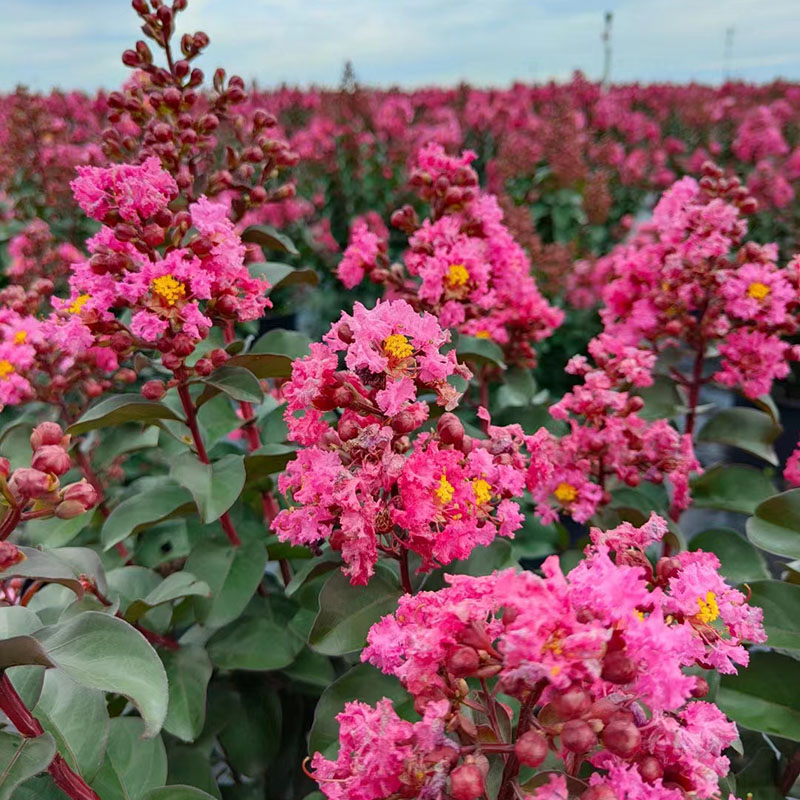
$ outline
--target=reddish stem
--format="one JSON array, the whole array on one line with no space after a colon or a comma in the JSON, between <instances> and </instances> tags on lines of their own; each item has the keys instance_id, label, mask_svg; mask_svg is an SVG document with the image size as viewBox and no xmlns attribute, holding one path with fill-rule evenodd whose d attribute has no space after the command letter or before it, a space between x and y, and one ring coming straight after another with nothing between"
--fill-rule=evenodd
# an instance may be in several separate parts
<instances>
[{"instance_id":1,"label":"reddish stem","mask_svg":"<svg viewBox=\"0 0 800 800\"><path fill-rule=\"evenodd\" d=\"M408 560L408 550L404 547L401 546L401 553L398 558L399 560L401 581L404 592L408 594L413 594L413 587L411 581Z\"/></svg>"},{"instance_id":2,"label":"reddish stem","mask_svg":"<svg viewBox=\"0 0 800 800\"><path fill-rule=\"evenodd\" d=\"M196 409L188 388L185 384L180 384L177 388L186 417L186 422L191 434L199 460L204 464L211 464L197 422ZM228 513L226 511L219 519L230 543L234 547L239 547L241 542Z\"/></svg>"},{"instance_id":3,"label":"reddish stem","mask_svg":"<svg viewBox=\"0 0 800 800\"><path fill-rule=\"evenodd\" d=\"M7 511L5 516L0 523L0 541L5 540L15 529L21 518L21 511L18 506L13 506Z\"/></svg>"},{"instance_id":4,"label":"reddish stem","mask_svg":"<svg viewBox=\"0 0 800 800\"><path fill-rule=\"evenodd\" d=\"M4 671L0 677L0 708L23 737L28 738L34 738L43 734L44 730L39 722L26 707L16 691L6 673ZM56 785L72 800L102 800L99 796L77 773L72 770L60 754L57 752L47 769Z\"/></svg>"},{"instance_id":5,"label":"reddish stem","mask_svg":"<svg viewBox=\"0 0 800 800\"><path fill-rule=\"evenodd\" d=\"M546 685L546 681L540 681L531 691L529 695L521 705L517 726L514 737L515 742L531 727L531 715L540 696ZM519 773L520 763L515 753L512 752L505 764L496 800L513 800L515 793L514 783Z\"/></svg>"}]
</instances>

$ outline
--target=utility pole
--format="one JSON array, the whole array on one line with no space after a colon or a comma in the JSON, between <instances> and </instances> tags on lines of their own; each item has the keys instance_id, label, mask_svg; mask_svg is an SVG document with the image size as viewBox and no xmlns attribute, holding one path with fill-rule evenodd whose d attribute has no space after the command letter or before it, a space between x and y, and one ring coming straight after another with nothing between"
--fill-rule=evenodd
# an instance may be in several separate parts
<instances>
[{"instance_id":1,"label":"utility pole","mask_svg":"<svg viewBox=\"0 0 800 800\"><path fill-rule=\"evenodd\" d=\"M735 28L731 26L725 30L724 49L723 60L724 66L723 79L726 81L730 80L731 76L730 66L731 66Z\"/></svg>"},{"instance_id":2,"label":"utility pole","mask_svg":"<svg viewBox=\"0 0 800 800\"><path fill-rule=\"evenodd\" d=\"M604 28L602 37L604 52L604 59L602 79L601 83L603 88L607 88L610 80L612 52L612 35L613 13L607 10L604 17Z\"/></svg>"}]
</instances>

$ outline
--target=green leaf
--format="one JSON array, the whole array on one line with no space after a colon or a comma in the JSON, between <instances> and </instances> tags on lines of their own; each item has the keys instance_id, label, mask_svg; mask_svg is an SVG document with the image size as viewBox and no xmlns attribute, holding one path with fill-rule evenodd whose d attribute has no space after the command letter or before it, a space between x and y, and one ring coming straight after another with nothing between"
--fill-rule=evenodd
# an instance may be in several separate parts
<instances>
[{"instance_id":1,"label":"green leaf","mask_svg":"<svg viewBox=\"0 0 800 800\"><path fill-rule=\"evenodd\" d=\"M92 451L92 463L98 465L104 465L109 464L121 455L137 451L150 449L157 446L160 434L159 427L143 427L134 423L117 428L104 434L98 446Z\"/></svg>"},{"instance_id":2,"label":"green leaf","mask_svg":"<svg viewBox=\"0 0 800 800\"><path fill-rule=\"evenodd\" d=\"M800 650L800 586L775 580L762 580L750 584L751 596L748 603L763 609L764 617L763 623L768 636L767 644L771 647L786 650Z\"/></svg>"},{"instance_id":3,"label":"green leaf","mask_svg":"<svg viewBox=\"0 0 800 800\"><path fill-rule=\"evenodd\" d=\"M187 570L208 584L212 593L210 599L196 597L194 601L199 620L211 628L220 627L237 618L249 602L262 578L267 559L267 552L263 543L253 540L243 542L240 547L234 548L227 543L205 538L193 549L185 565Z\"/></svg>"},{"instance_id":4,"label":"green leaf","mask_svg":"<svg viewBox=\"0 0 800 800\"><path fill-rule=\"evenodd\" d=\"M314 650L324 655L341 655L363 649L369 628L383 616L396 610L398 599L402 593L398 580L388 568L379 565L367 586L353 586L340 570L332 574L321 590L319 600L319 610L309 637L309 643Z\"/></svg>"},{"instance_id":5,"label":"green leaf","mask_svg":"<svg viewBox=\"0 0 800 800\"><path fill-rule=\"evenodd\" d=\"M251 352L231 357L225 366L245 368L259 379L287 377L291 377L292 359L285 355L274 353L262 353Z\"/></svg>"},{"instance_id":6,"label":"green leaf","mask_svg":"<svg viewBox=\"0 0 800 800\"><path fill-rule=\"evenodd\" d=\"M720 572L730 584L738 584L766 579L770 577L764 556L746 539L735 530L722 528L705 530L691 538L689 550L701 550L713 553L718 557L721 563Z\"/></svg>"},{"instance_id":7,"label":"green leaf","mask_svg":"<svg viewBox=\"0 0 800 800\"><path fill-rule=\"evenodd\" d=\"M83 594L83 587L69 564L63 562L50 552L42 551L34 548L20 547L19 549L25 556L24 560L4 570L0 570L0 579L4 580L13 577L29 578L44 582L58 583L69 588L80 598Z\"/></svg>"},{"instance_id":8,"label":"green leaf","mask_svg":"<svg viewBox=\"0 0 800 800\"><path fill-rule=\"evenodd\" d=\"M59 751L73 769L77 771L86 781L91 781L97 773L103 761L109 729L109 717L103 693L80 685L74 681L63 671L56 669L46 670L41 696L32 711L46 731L54 737Z\"/></svg>"},{"instance_id":9,"label":"green leaf","mask_svg":"<svg viewBox=\"0 0 800 800\"><path fill-rule=\"evenodd\" d=\"M286 667L293 662L304 643L287 628L269 619L260 616L240 619L214 634L208 642L208 652L215 665L220 669L233 670L273 671Z\"/></svg>"},{"instance_id":10,"label":"green leaf","mask_svg":"<svg viewBox=\"0 0 800 800\"><path fill-rule=\"evenodd\" d=\"M221 793L217 785L207 753L201 744L191 746L174 741L168 744L168 774L167 781L169 785L186 785L205 791L217 800L221 800Z\"/></svg>"},{"instance_id":11,"label":"green leaf","mask_svg":"<svg viewBox=\"0 0 800 800\"><path fill-rule=\"evenodd\" d=\"M210 464L205 464L198 460L193 453L186 453L176 459L170 471L170 477L189 490L196 501L201 517L205 523L213 522L229 509L238 498L244 486L246 476L243 456L232 454Z\"/></svg>"},{"instance_id":12,"label":"green leaf","mask_svg":"<svg viewBox=\"0 0 800 800\"><path fill-rule=\"evenodd\" d=\"M296 450L284 445L267 444L245 456L244 461L248 484L260 477L281 472L296 455Z\"/></svg>"},{"instance_id":13,"label":"green leaf","mask_svg":"<svg viewBox=\"0 0 800 800\"><path fill-rule=\"evenodd\" d=\"M329 748L339 745L339 725L335 718L338 713L342 711L346 703L356 699L372 705L386 696L392 701L398 714L406 718L413 715L413 702L396 677L384 674L369 664L357 664L332 683L322 694L317 704L309 737L309 752L312 754L318 751L328 755Z\"/></svg>"},{"instance_id":14,"label":"green leaf","mask_svg":"<svg viewBox=\"0 0 800 800\"><path fill-rule=\"evenodd\" d=\"M708 420L699 432L697 437L698 441L721 443L737 447L763 459L774 466L778 466L778 458L773 447L775 441L783 430L770 416L754 408L734 407L721 410Z\"/></svg>"},{"instance_id":15,"label":"green leaf","mask_svg":"<svg viewBox=\"0 0 800 800\"><path fill-rule=\"evenodd\" d=\"M16 636L32 633L42 627L42 623L36 613L26 607L20 606L0 606L0 640L4 640Z\"/></svg>"},{"instance_id":16,"label":"green leaf","mask_svg":"<svg viewBox=\"0 0 800 800\"><path fill-rule=\"evenodd\" d=\"M749 540L759 548L778 555L794 559L800 558L800 489L792 489L768 498L754 509L754 515L747 520L746 529Z\"/></svg>"},{"instance_id":17,"label":"green leaf","mask_svg":"<svg viewBox=\"0 0 800 800\"><path fill-rule=\"evenodd\" d=\"M112 766L127 796L134 800L138 800L151 790L163 786L167 776L167 761L165 748L160 736L149 739L140 718L126 716L112 719L107 747L107 759Z\"/></svg>"},{"instance_id":18,"label":"green leaf","mask_svg":"<svg viewBox=\"0 0 800 800\"><path fill-rule=\"evenodd\" d=\"M537 386L531 370L518 367L512 367L503 374L503 384L498 388L497 401L499 407L511 407L526 406L530 404L537 391Z\"/></svg>"},{"instance_id":19,"label":"green leaf","mask_svg":"<svg viewBox=\"0 0 800 800\"><path fill-rule=\"evenodd\" d=\"M67 429L68 434L77 435L92 430L119 425L126 422L136 421L148 424L153 424L162 419L173 420L182 419L165 405L157 401L147 399L138 394L115 395L105 398L86 411L81 418Z\"/></svg>"},{"instance_id":20,"label":"green leaf","mask_svg":"<svg viewBox=\"0 0 800 800\"><path fill-rule=\"evenodd\" d=\"M315 270L308 268L294 268L289 265L278 262L260 262L247 265L248 269L253 277L267 278L271 287L268 294L277 289L301 284L312 285L318 285L319 277Z\"/></svg>"},{"instance_id":21,"label":"green leaf","mask_svg":"<svg viewBox=\"0 0 800 800\"><path fill-rule=\"evenodd\" d=\"M0 800L12 800L15 788L22 782L47 769L56 753L56 746L52 736L46 733L34 738L25 738L0 731Z\"/></svg>"},{"instance_id":22,"label":"green leaf","mask_svg":"<svg viewBox=\"0 0 800 800\"><path fill-rule=\"evenodd\" d=\"M105 550L109 549L130 535L178 513L186 513L195 507L191 494L184 488L176 483L165 478L160 484L135 493L121 502L111 513L104 523L101 533L101 537Z\"/></svg>"},{"instance_id":23,"label":"green leaf","mask_svg":"<svg viewBox=\"0 0 800 800\"><path fill-rule=\"evenodd\" d=\"M243 242L256 244L265 249L283 252L293 255L299 255L298 251L291 239L287 236L279 232L272 227L267 225L250 225L241 233L241 239Z\"/></svg>"},{"instance_id":24,"label":"green leaf","mask_svg":"<svg viewBox=\"0 0 800 800\"><path fill-rule=\"evenodd\" d=\"M248 369L243 366L232 365L228 361L224 366L220 367L201 381L207 386L196 402L198 408L216 396L219 392L223 392L234 400L241 402L260 403L263 398L263 392L258 378Z\"/></svg>"},{"instance_id":25,"label":"green leaf","mask_svg":"<svg viewBox=\"0 0 800 800\"><path fill-rule=\"evenodd\" d=\"M504 356L501 348L493 340L469 336L459 335L456 344L456 352L460 361L466 361L480 365L488 365L505 369Z\"/></svg>"},{"instance_id":26,"label":"green leaf","mask_svg":"<svg viewBox=\"0 0 800 800\"><path fill-rule=\"evenodd\" d=\"M774 486L761 469L743 465L716 465L692 480L691 488L694 507L705 508L712 508L746 514L752 514L760 503L775 492Z\"/></svg>"},{"instance_id":27,"label":"green leaf","mask_svg":"<svg viewBox=\"0 0 800 800\"><path fill-rule=\"evenodd\" d=\"M66 544L73 540L91 521L95 513L95 509L67 520L63 520L56 517L39 520L31 520L25 523L23 539L27 544L35 546L45 546L49 548L55 548ZM158 432L156 428L150 429Z\"/></svg>"},{"instance_id":28,"label":"green leaf","mask_svg":"<svg viewBox=\"0 0 800 800\"><path fill-rule=\"evenodd\" d=\"M753 652L750 656L750 664L737 675L725 675L721 677L716 703L726 715L744 727L800 742L800 683L797 679L799 665L795 659L773 652Z\"/></svg>"},{"instance_id":29,"label":"green leaf","mask_svg":"<svg viewBox=\"0 0 800 800\"><path fill-rule=\"evenodd\" d=\"M54 664L65 671L72 679L83 686L124 695L136 705L146 724L145 735L154 736L162 726L166 714L168 695L166 675L161 660L142 634L122 620L100 612L89 611L80 614L62 623L39 630L34 635Z\"/></svg>"},{"instance_id":30,"label":"green leaf","mask_svg":"<svg viewBox=\"0 0 800 800\"><path fill-rule=\"evenodd\" d=\"M169 684L169 702L164 728L173 735L184 741L194 741L201 732L205 721L207 688L212 672L212 666L205 648L194 645L186 645L175 651L165 651L162 656Z\"/></svg>"},{"instance_id":31,"label":"green leaf","mask_svg":"<svg viewBox=\"0 0 800 800\"><path fill-rule=\"evenodd\" d=\"M143 796L142 800L214 800L213 796L197 788L184 785L173 785L156 788L150 791Z\"/></svg>"},{"instance_id":32,"label":"green leaf","mask_svg":"<svg viewBox=\"0 0 800 800\"><path fill-rule=\"evenodd\" d=\"M256 341L249 353L267 353L283 355L292 360L307 356L310 351L310 338L301 332L283 329L274 329L269 331Z\"/></svg>"},{"instance_id":33,"label":"green leaf","mask_svg":"<svg viewBox=\"0 0 800 800\"><path fill-rule=\"evenodd\" d=\"M138 599L129 605L125 612L125 618L131 622L136 622L151 609L160 605L166 603L189 596L199 596L210 597L211 591L207 583L199 580L189 573L184 571L180 571L169 575L143 599Z\"/></svg>"},{"instance_id":34,"label":"green leaf","mask_svg":"<svg viewBox=\"0 0 800 800\"><path fill-rule=\"evenodd\" d=\"M677 415L681 400L675 381L669 377L662 375L655 375L653 384L648 387L638 388L637 393L644 402L644 406L638 414L646 420L654 420L663 418L670 419Z\"/></svg>"}]
</instances>

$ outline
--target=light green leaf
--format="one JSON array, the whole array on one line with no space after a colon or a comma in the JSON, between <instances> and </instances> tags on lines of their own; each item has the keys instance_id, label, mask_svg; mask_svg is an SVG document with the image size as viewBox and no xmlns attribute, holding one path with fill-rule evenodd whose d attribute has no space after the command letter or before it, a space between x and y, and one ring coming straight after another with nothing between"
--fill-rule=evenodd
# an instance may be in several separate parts
<instances>
[{"instance_id":1,"label":"light green leaf","mask_svg":"<svg viewBox=\"0 0 800 800\"><path fill-rule=\"evenodd\" d=\"M495 366L505 370L503 351L496 343L489 339L462 335L458 335L456 343L456 351L459 361L466 361L474 364Z\"/></svg>"},{"instance_id":2,"label":"light green leaf","mask_svg":"<svg viewBox=\"0 0 800 800\"><path fill-rule=\"evenodd\" d=\"M800 586L775 580L762 580L750 584L751 596L748 603L763 609L764 615L763 624L768 636L768 646L784 650L800 650Z\"/></svg>"},{"instance_id":3,"label":"light green leaf","mask_svg":"<svg viewBox=\"0 0 800 800\"><path fill-rule=\"evenodd\" d=\"M704 508L713 508L747 514L751 514L760 503L775 492L774 486L761 469L743 465L719 465L709 469L691 481L692 500L695 507Z\"/></svg>"},{"instance_id":4,"label":"light green leaf","mask_svg":"<svg viewBox=\"0 0 800 800\"><path fill-rule=\"evenodd\" d=\"M242 402L260 403L263 398L263 392L258 378L248 369L243 366L237 366L229 361L224 365L220 367L201 381L207 386L196 402L198 408L221 392L223 392L234 400Z\"/></svg>"},{"instance_id":5,"label":"light green leaf","mask_svg":"<svg viewBox=\"0 0 800 800\"><path fill-rule=\"evenodd\" d=\"M219 669L234 670L271 671L283 668L291 664L305 643L296 636L286 627L264 617L251 617L237 620L212 636L208 643L209 656Z\"/></svg>"},{"instance_id":6,"label":"light green leaf","mask_svg":"<svg viewBox=\"0 0 800 800\"><path fill-rule=\"evenodd\" d=\"M241 235L241 239L243 242L256 244L265 249L283 252L293 255L299 255L298 251L291 239L270 226L266 225L252 225L245 228Z\"/></svg>"},{"instance_id":7,"label":"light green leaf","mask_svg":"<svg viewBox=\"0 0 800 800\"><path fill-rule=\"evenodd\" d=\"M244 486L246 476L243 456L232 454L210 464L204 464L191 453L186 453L175 460L170 472L172 478L190 491L196 502L202 519L207 523L215 521L232 506L239 496Z\"/></svg>"},{"instance_id":8,"label":"light green leaf","mask_svg":"<svg viewBox=\"0 0 800 800\"><path fill-rule=\"evenodd\" d=\"M165 651L162 656L169 684L169 702L164 728L173 735L184 741L194 741L201 733L205 719L207 686L212 673L212 666L205 649L195 645L186 645L175 651Z\"/></svg>"},{"instance_id":9,"label":"light green leaf","mask_svg":"<svg viewBox=\"0 0 800 800\"><path fill-rule=\"evenodd\" d=\"M167 763L166 752L160 736L148 739L141 719L134 717L118 717L111 720L109 737L107 747L107 759L111 764L127 796L134 800L140 800L152 789L163 786L167 776Z\"/></svg>"},{"instance_id":10,"label":"light green leaf","mask_svg":"<svg viewBox=\"0 0 800 800\"><path fill-rule=\"evenodd\" d=\"M12 800L15 788L22 782L47 769L56 752L55 742L49 732L34 738L27 738L0 731L0 800Z\"/></svg>"},{"instance_id":11,"label":"light green leaf","mask_svg":"<svg viewBox=\"0 0 800 800\"><path fill-rule=\"evenodd\" d=\"M800 558L800 489L793 489L768 498L754 509L754 515L747 520L746 529L749 540L759 548L778 555L794 559Z\"/></svg>"},{"instance_id":12,"label":"light green leaf","mask_svg":"<svg viewBox=\"0 0 800 800\"><path fill-rule=\"evenodd\" d=\"M310 338L302 333L297 331L282 329L273 329L265 334L256 341L249 353L265 353L283 355L291 361L309 355Z\"/></svg>"},{"instance_id":13,"label":"light green leaf","mask_svg":"<svg viewBox=\"0 0 800 800\"><path fill-rule=\"evenodd\" d=\"M720 410L708 420L699 432L697 437L698 441L726 444L737 447L763 459L774 466L779 464L773 445L783 429L768 415L754 408L734 407Z\"/></svg>"},{"instance_id":14,"label":"light green leaf","mask_svg":"<svg viewBox=\"0 0 800 800\"><path fill-rule=\"evenodd\" d=\"M180 571L169 575L144 598L140 600L136 600L127 607L124 617L131 622L136 622L151 609L162 604L189 596L197 596L210 597L211 591L207 583L199 580L189 573L184 571Z\"/></svg>"},{"instance_id":15,"label":"light green leaf","mask_svg":"<svg viewBox=\"0 0 800 800\"><path fill-rule=\"evenodd\" d=\"M764 557L750 542L735 530L722 528L703 531L692 538L689 545L690 550L701 550L713 553L719 558L721 565L720 572L730 584L738 584L766 579L770 577Z\"/></svg>"}]
</instances>

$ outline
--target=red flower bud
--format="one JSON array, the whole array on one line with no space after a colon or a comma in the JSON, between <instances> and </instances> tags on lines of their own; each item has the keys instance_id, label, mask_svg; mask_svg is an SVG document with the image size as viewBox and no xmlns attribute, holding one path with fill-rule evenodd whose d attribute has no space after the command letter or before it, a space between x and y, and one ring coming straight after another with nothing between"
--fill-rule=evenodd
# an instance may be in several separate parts
<instances>
[{"instance_id":1,"label":"red flower bud","mask_svg":"<svg viewBox=\"0 0 800 800\"><path fill-rule=\"evenodd\" d=\"M71 468L71 460L69 456L62 446L58 445L44 445L35 451L31 461L31 465L35 470L39 470L46 473L51 473L59 476L65 474Z\"/></svg>"},{"instance_id":2,"label":"red flower bud","mask_svg":"<svg viewBox=\"0 0 800 800\"><path fill-rule=\"evenodd\" d=\"M632 721L620 720L612 720L604 729L602 733L602 743L606 749L624 759L628 759L637 753L641 745L641 735L639 729Z\"/></svg>"},{"instance_id":3,"label":"red flower bud","mask_svg":"<svg viewBox=\"0 0 800 800\"><path fill-rule=\"evenodd\" d=\"M626 684L631 682L636 676L638 671L635 662L622 651L615 651L607 653L603 660L602 677L603 679L616 684Z\"/></svg>"},{"instance_id":4,"label":"red flower bud","mask_svg":"<svg viewBox=\"0 0 800 800\"><path fill-rule=\"evenodd\" d=\"M437 423L437 432L443 443L452 445L457 448L461 446L464 436L464 428L462 423L456 415L447 411L439 419Z\"/></svg>"},{"instance_id":5,"label":"red flower bud","mask_svg":"<svg viewBox=\"0 0 800 800\"><path fill-rule=\"evenodd\" d=\"M485 783L483 774L479 767L475 764L463 764L451 772L450 777L450 794L454 800L478 800L485 791Z\"/></svg>"},{"instance_id":6,"label":"red flower bud","mask_svg":"<svg viewBox=\"0 0 800 800\"><path fill-rule=\"evenodd\" d=\"M197 374L203 377L210 375L213 370L213 365L210 359L206 358L200 358L195 365L195 370Z\"/></svg>"},{"instance_id":7,"label":"red flower bud","mask_svg":"<svg viewBox=\"0 0 800 800\"><path fill-rule=\"evenodd\" d=\"M645 781L651 783L663 777L664 769L660 761L655 757L651 755L647 755L637 759L637 765L642 778Z\"/></svg>"},{"instance_id":8,"label":"red flower bud","mask_svg":"<svg viewBox=\"0 0 800 800\"><path fill-rule=\"evenodd\" d=\"M10 463L8 459L4 457L0 457L0 476L6 479L10 476Z\"/></svg>"},{"instance_id":9,"label":"red flower bud","mask_svg":"<svg viewBox=\"0 0 800 800\"><path fill-rule=\"evenodd\" d=\"M539 732L530 730L523 734L517 741L514 748L517 758L523 765L534 768L539 766L545 760L548 750L548 743L546 737Z\"/></svg>"},{"instance_id":10,"label":"red flower bud","mask_svg":"<svg viewBox=\"0 0 800 800\"><path fill-rule=\"evenodd\" d=\"M578 719L573 719L565 723L561 733L561 741L563 746L568 750L575 753L585 753L592 749L597 742L597 738L591 727L585 721Z\"/></svg>"},{"instance_id":11,"label":"red flower bud","mask_svg":"<svg viewBox=\"0 0 800 800\"><path fill-rule=\"evenodd\" d=\"M163 381L159 380L149 380L141 387L141 394L146 398L152 400L160 400L166 392L166 387Z\"/></svg>"},{"instance_id":12,"label":"red flower bud","mask_svg":"<svg viewBox=\"0 0 800 800\"><path fill-rule=\"evenodd\" d=\"M580 800L618 800L616 793L608 786L603 784L599 784L591 787L582 794Z\"/></svg>"},{"instance_id":13,"label":"red flower bud","mask_svg":"<svg viewBox=\"0 0 800 800\"><path fill-rule=\"evenodd\" d=\"M592 702L591 697L587 691L575 685L555 695L552 701L553 708L562 719L571 719L583 716L590 709Z\"/></svg>"}]
</instances>

